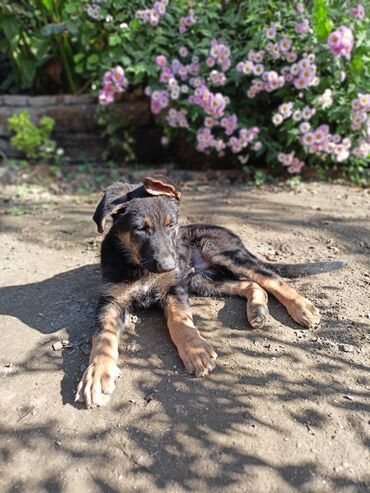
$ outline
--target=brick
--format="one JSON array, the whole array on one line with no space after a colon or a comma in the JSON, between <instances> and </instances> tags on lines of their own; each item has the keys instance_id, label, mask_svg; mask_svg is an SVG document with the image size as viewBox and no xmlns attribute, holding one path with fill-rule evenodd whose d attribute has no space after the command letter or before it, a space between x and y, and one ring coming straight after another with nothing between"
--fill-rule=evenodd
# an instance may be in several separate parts
<instances>
[{"instance_id":1,"label":"brick","mask_svg":"<svg viewBox=\"0 0 370 493\"><path fill-rule=\"evenodd\" d=\"M2 107L1 106L20 107L28 106L30 98L27 96L22 96L2 95L4 96L0 96L0 109Z\"/></svg>"}]
</instances>

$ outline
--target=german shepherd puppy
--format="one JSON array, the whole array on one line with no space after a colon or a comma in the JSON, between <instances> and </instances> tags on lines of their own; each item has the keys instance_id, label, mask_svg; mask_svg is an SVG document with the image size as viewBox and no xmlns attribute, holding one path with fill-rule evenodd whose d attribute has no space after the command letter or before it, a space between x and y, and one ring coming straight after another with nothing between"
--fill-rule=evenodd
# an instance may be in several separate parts
<instances>
[{"instance_id":1,"label":"german shepherd puppy","mask_svg":"<svg viewBox=\"0 0 370 493\"><path fill-rule=\"evenodd\" d=\"M295 321L309 329L319 324L320 314L316 307L280 277L295 277L333 270L344 266L344 262L324 262L292 265L270 264L260 261L246 249L239 237L227 229L211 225L199 224L178 226L180 195L173 184L162 178L147 177L141 186L117 181L107 189L93 216L99 232L103 233L106 220L109 215L113 218L113 223L102 244L101 251L102 288L98 308L98 329L93 338L89 364L77 388L76 401L85 402L86 407L105 405L111 396L120 370L117 365L119 337L126 324L128 312L134 307L146 308L155 303L160 304L164 309L170 335L188 372L198 377L205 376L214 369L217 355L213 348L200 334L194 325L188 299L190 292L202 296L236 295L246 299L247 318L251 327L257 329L265 325L268 315L268 292L281 302Z\"/></svg>"}]
</instances>

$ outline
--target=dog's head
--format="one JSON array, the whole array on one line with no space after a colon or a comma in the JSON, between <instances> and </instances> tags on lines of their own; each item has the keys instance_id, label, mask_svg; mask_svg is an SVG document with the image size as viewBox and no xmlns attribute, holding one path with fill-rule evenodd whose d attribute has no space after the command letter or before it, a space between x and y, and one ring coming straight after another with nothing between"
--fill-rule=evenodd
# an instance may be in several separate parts
<instances>
[{"instance_id":1,"label":"dog's head","mask_svg":"<svg viewBox=\"0 0 370 493\"><path fill-rule=\"evenodd\" d=\"M178 228L180 192L176 190L175 186L166 179L157 177L146 177L141 185L136 185L120 182L116 182L107 189L95 212L93 218L96 223L100 234L104 231L106 219L110 215L113 219L114 234L121 247L130 258L133 263L141 266L151 272L164 272L173 270L176 266L176 237Z\"/></svg>"}]
</instances>

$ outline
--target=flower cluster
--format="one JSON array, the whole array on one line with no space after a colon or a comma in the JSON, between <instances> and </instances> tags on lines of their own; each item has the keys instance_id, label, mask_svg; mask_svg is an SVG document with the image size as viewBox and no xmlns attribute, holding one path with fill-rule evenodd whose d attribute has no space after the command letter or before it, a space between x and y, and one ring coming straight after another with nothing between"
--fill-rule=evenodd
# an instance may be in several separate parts
<instances>
[{"instance_id":1,"label":"flower cluster","mask_svg":"<svg viewBox=\"0 0 370 493\"><path fill-rule=\"evenodd\" d=\"M168 113L166 119L170 126L174 128L178 127L183 128L189 128L189 125L187 117L187 110L183 108L183 109L179 110L179 111L174 108L171 108Z\"/></svg>"},{"instance_id":2,"label":"flower cluster","mask_svg":"<svg viewBox=\"0 0 370 493\"><path fill-rule=\"evenodd\" d=\"M211 42L211 47L209 55L206 62L208 67L211 68L218 64L223 72L227 71L231 67L230 52L230 48L223 43L219 42L214 38Z\"/></svg>"},{"instance_id":3,"label":"flower cluster","mask_svg":"<svg viewBox=\"0 0 370 493\"><path fill-rule=\"evenodd\" d=\"M202 127L197 132L197 145L196 147L198 151L203 152L210 149L214 149L220 153L228 147L234 154L238 154L248 146L256 137L260 130L256 127L248 129L244 128L239 129L238 137L233 136L227 141L220 137L217 138L212 132L210 128Z\"/></svg>"},{"instance_id":4,"label":"flower cluster","mask_svg":"<svg viewBox=\"0 0 370 493\"><path fill-rule=\"evenodd\" d=\"M299 173L303 167L305 163L299 159L295 157L295 153L294 151L290 153L278 153L278 161L287 167L287 171L292 174L295 173Z\"/></svg>"},{"instance_id":5,"label":"flower cluster","mask_svg":"<svg viewBox=\"0 0 370 493\"><path fill-rule=\"evenodd\" d=\"M301 125L300 130L304 132L309 130L310 126L308 122L313 116L316 112L315 109L308 106L306 106L302 109L298 109L294 110L293 103L291 102L280 104L277 112L273 114L272 121L276 127L284 122L283 121L291 117L295 122L299 122L304 120Z\"/></svg>"},{"instance_id":6,"label":"flower cluster","mask_svg":"<svg viewBox=\"0 0 370 493\"><path fill-rule=\"evenodd\" d=\"M284 66L281 70L280 74L274 70L265 70L265 66L261 63L256 64L251 60L239 62L235 69L244 74L256 75L261 77L252 80L252 85L247 92L248 98L253 98L259 93L264 91L269 92L275 91L282 87L287 83L292 83L297 90L306 89L312 86L318 86L319 80L316 74L317 68L314 62L315 59L313 54L309 54L290 66ZM288 52L292 55L296 56L295 52Z\"/></svg>"},{"instance_id":7,"label":"flower cluster","mask_svg":"<svg viewBox=\"0 0 370 493\"><path fill-rule=\"evenodd\" d=\"M333 96L332 98L333 93L331 89L326 89L322 95L318 96L315 100L315 104L319 107L323 109L327 109L333 105Z\"/></svg>"},{"instance_id":8,"label":"flower cluster","mask_svg":"<svg viewBox=\"0 0 370 493\"><path fill-rule=\"evenodd\" d=\"M370 124L370 94L359 94L357 99L352 100L351 104L352 108L351 116L352 124L351 126L352 130L360 130L365 123L368 127Z\"/></svg>"},{"instance_id":9,"label":"flower cluster","mask_svg":"<svg viewBox=\"0 0 370 493\"><path fill-rule=\"evenodd\" d=\"M341 27L331 33L328 38L327 41L328 46L331 53L337 56L341 56L347 60L350 60L353 47L354 43L354 38L351 29L345 26L341 26Z\"/></svg>"},{"instance_id":10,"label":"flower cluster","mask_svg":"<svg viewBox=\"0 0 370 493\"><path fill-rule=\"evenodd\" d=\"M208 153L216 151L218 155L235 154L243 165L248 160L250 151L264 150L270 162L272 157L284 166L289 173L299 173L306 162L328 161L333 162L352 162L361 167L370 150L370 94L352 93L362 70L360 56L368 46L363 35L368 22L361 22L365 16L363 6L359 4L343 14L342 21L338 22L339 16L331 16L319 27L314 17L311 29L311 12L305 9L304 2L293 2L283 7L277 20L266 25L264 20L259 20L254 43L247 33L242 35L243 42L226 33L229 43L212 38L206 23L217 18L218 7L208 18L203 2L198 4L184 16L182 3L172 2L170 15L164 17L163 28L154 32L149 26L142 26L143 31L147 28L154 47L158 36L158 49L154 67L151 48L146 63L152 64L141 80L150 80L145 92L150 98L150 109L167 128L166 136L178 135L170 129L186 129L194 139L197 150ZM99 98L102 105L112 102L114 94L123 91L127 84L122 68L118 67L105 75ZM156 26L166 11L168 0L156 0L151 9L137 12L137 17ZM351 113L339 106L353 99ZM348 64L356 42L356 64ZM258 112L258 101L249 101L259 95L264 109ZM338 23L330 35L326 30L334 21ZM322 52L321 35L327 43L326 54ZM257 137L263 127L263 143ZM165 38L167 28L174 30ZM176 36L177 29L186 36ZM179 23L173 21L177 11ZM228 8L232 9L233 2L227 2ZM164 55L165 40L169 41Z\"/></svg>"},{"instance_id":11,"label":"flower cluster","mask_svg":"<svg viewBox=\"0 0 370 493\"><path fill-rule=\"evenodd\" d=\"M151 24L153 26L157 26L159 23L161 17L166 13L166 9L168 4L168 0L160 0L155 2L152 8L143 10L139 10L135 13L137 18Z\"/></svg>"},{"instance_id":12,"label":"flower cluster","mask_svg":"<svg viewBox=\"0 0 370 493\"><path fill-rule=\"evenodd\" d=\"M192 9L190 9L188 15L180 18L179 32L182 34L186 32L188 28L189 28L195 24L196 24L196 20L195 11Z\"/></svg>"},{"instance_id":13,"label":"flower cluster","mask_svg":"<svg viewBox=\"0 0 370 493\"><path fill-rule=\"evenodd\" d=\"M365 16L365 12L364 8L362 4L360 4L350 10L354 18L361 21L364 20Z\"/></svg>"},{"instance_id":14,"label":"flower cluster","mask_svg":"<svg viewBox=\"0 0 370 493\"><path fill-rule=\"evenodd\" d=\"M338 134L331 134L329 130L329 125L323 124L317 128L303 134L301 138L301 143L306 146L309 153L322 157L331 156L335 161L340 162L344 161L349 158L352 142L350 138L343 138Z\"/></svg>"},{"instance_id":15,"label":"flower cluster","mask_svg":"<svg viewBox=\"0 0 370 493\"><path fill-rule=\"evenodd\" d=\"M360 138L358 144L352 151L353 156L363 159L366 159L370 154L370 139Z\"/></svg>"},{"instance_id":16,"label":"flower cluster","mask_svg":"<svg viewBox=\"0 0 370 493\"><path fill-rule=\"evenodd\" d=\"M207 115L209 115L215 118L221 118L224 114L225 108L229 102L229 98L226 97L219 93L214 94L208 89L206 85L202 85L196 88L195 87L194 95L189 96L188 100L192 103L201 107Z\"/></svg>"},{"instance_id":17,"label":"flower cluster","mask_svg":"<svg viewBox=\"0 0 370 493\"><path fill-rule=\"evenodd\" d=\"M99 103L102 105L107 105L113 102L115 94L124 92L128 84L122 67L118 66L113 69L105 73L103 79L103 85L99 92Z\"/></svg>"},{"instance_id":18,"label":"flower cluster","mask_svg":"<svg viewBox=\"0 0 370 493\"><path fill-rule=\"evenodd\" d=\"M101 0L92 0L91 4L86 4L86 6L85 6L87 14L91 19L96 20L100 20L102 15L101 12L101 8L99 4L100 2L101 4Z\"/></svg>"},{"instance_id":19,"label":"flower cluster","mask_svg":"<svg viewBox=\"0 0 370 493\"><path fill-rule=\"evenodd\" d=\"M164 90L155 90L151 95L151 110L153 114L159 114L164 108L168 107L169 103L169 96L168 91Z\"/></svg>"},{"instance_id":20,"label":"flower cluster","mask_svg":"<svg viewBox=\"0 0 370 493\"><path fill-rule=\"evenodd\" d=\"M208 80L212 85L217 86L223 86L226 84L227 80L227 79L224 73L216 70L212 70L208 79Z\"/></svg>"}]
</instances>

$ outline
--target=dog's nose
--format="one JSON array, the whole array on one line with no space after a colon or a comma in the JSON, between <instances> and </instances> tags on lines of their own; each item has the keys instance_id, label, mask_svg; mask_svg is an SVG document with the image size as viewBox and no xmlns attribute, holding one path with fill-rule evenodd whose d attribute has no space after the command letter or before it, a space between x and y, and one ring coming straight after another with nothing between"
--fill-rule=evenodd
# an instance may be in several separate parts
<instances>
[{"instance_id":1,"label":"dog's nose","mask_svg":"<svg viewBox=\"0 0 370 493\"><path fill-rule=\"evenodd\" d=\"M174 270L176 266L175 259L172 257L167 257L157 262L158 268L160 271L165 272L169 271Z\"/></svg>"}]
</instances>

